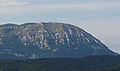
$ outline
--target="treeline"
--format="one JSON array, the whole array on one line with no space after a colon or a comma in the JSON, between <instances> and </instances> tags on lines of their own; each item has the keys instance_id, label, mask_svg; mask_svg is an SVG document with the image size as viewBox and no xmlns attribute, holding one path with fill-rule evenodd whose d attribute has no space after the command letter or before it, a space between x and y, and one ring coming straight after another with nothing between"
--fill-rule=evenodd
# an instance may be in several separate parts
<instances>
[{"instance_id":1,"label":"treeline","mask_svg":"<svg viewBox=\"0 0 120 71\"><path fill-rule=\"evenodd\" d=\"M0 71L120 71L120 56L87 56L89 57L75 58L47 58L32 60L0 60Z\"/></svg>"}]
</instances>

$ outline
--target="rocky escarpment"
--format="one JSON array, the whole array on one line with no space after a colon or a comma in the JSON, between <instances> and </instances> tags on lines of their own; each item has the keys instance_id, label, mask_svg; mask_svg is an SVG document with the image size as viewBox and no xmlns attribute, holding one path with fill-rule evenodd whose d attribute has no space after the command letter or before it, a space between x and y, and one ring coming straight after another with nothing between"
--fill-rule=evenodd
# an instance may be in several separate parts
<instances>
[{"instance_id":1,"label":"rocky escarpment","mask_svg":"<svg viewBox=\"0 0 120 71\"><path fill-rule=\"evenodd\" d=\"M82 29L78 27L72 25L60 23L51 23L53 22L46 23L43 22L39 23L26 23L21 25L9 24L1 25L0 28L0 58L20 59L26 59L31 58L29 59L41 58L45 58L62 57L77 57L93 55L115 55L117 54L110 50L109 50L107 46L106 46L99 40L94 37L90 34L86 32Z\"/></svg>"}]
</instances>

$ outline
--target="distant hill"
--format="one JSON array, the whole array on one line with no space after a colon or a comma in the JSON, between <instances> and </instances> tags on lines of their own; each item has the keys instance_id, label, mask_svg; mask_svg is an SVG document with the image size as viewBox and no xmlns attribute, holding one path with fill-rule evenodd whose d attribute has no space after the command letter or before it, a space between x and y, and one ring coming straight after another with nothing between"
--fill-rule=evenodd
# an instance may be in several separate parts
<instances>
[{"instance_id":1,"label":"distant hill","mask_svg":"<svg viewBox=\"0 0 120 71\"><path fill-rule=\"evenodd\" d=\"M120 56L87 56L89 57L75 58L45 58L33 60L22 60L24 61L20 60L15 61L13 60L0 60L0 71L120 71Z\"/></svg>"},{"instance_id":2,"label":"distant hill","mask_svg":"<svg viewBox=\"0 0 120 71\"><path fill-rule=\"evenodd\" d=\"M118 54L108 49L108 47L104 45L101 41L97 39L93 36L82 29L78 27L72 25L61 23L56 23L50 22L46 23L42 22L40 23L27 23L20 25L13 24L9 24L1 25L0 28L0 59L30 59L47 58L59 58L63 57L72 58L76 58L85 56L96 55L116 55Z\"/></svg>"}]
</instances>

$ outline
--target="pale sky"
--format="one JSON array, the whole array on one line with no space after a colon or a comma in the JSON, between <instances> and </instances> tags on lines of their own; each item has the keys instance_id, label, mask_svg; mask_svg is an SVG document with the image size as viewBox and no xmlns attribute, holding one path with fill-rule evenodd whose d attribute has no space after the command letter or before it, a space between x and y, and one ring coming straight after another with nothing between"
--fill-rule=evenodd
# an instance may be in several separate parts
<instances>
[{"instance_id":1,"label":"pale sky","mask_svg":"<svg viewBox=\"0 0 120 71\"><path fill-rule=\"evenodd\" d=\"M57 22L68 23L79 26L81 28L82 28L93 35L100 40L101 40L112 50L120 53L120 27L120 0L0 0L0 24L10 23L21 24L27 22Z\"/></svg>"}]
</instances>

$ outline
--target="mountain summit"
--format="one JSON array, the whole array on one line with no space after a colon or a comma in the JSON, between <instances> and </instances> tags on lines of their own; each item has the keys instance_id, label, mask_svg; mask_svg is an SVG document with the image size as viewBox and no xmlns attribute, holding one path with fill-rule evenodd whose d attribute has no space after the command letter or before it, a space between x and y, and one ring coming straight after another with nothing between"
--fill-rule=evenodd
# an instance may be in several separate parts
<instances>
[{"instance_id":1,"label":"mountain summit","mask_svg":"<svg viewBox=\"0 0 120 71\"><path fill-rule=\"evenodd\" d=\"M72 25L61 23L51 23L53 22L46 23L43 22L39 23L27 23L20 25L11 24L1 25L0 28L0 58L5 59L30 59L45 58L49 58L64 57L68 57L70 58L75 57L79 57L93 55L115 55L117 54L110 50L109 50L107 46L106 46L99 40L94 37L90 34L86 32L82 29L78 27Z\"/></svg>"}]
</instances>

